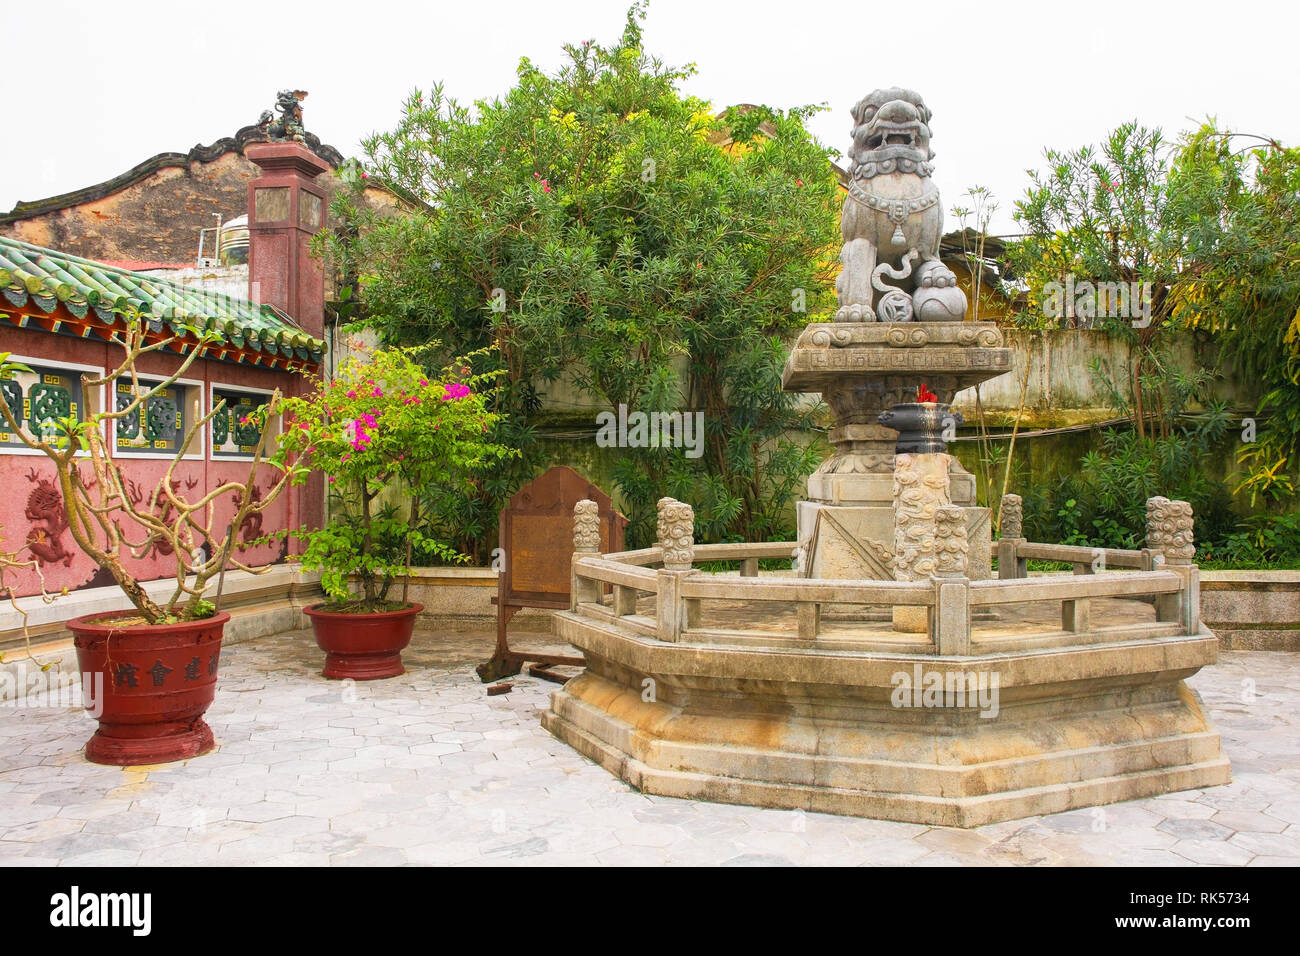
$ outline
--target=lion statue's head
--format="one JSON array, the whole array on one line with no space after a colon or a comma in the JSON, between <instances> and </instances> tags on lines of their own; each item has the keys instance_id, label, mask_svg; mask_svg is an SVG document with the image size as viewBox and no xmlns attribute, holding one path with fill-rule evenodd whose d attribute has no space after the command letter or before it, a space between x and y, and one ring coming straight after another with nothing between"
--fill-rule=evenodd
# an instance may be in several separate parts
<instances>
[{"instance_id":1,"label":"lion statue's head","mask_svg":"<svg viewBox=\"0 0 1300 956\"><path fill-rule=\"evenodd\" d=\"M907 89L893 87L874 91L863 98L851 109L856 123L853 132L853 176L868 179L880 172L903 171L929 175L933 153L930 147L930 111L918 93Z\"/></svg>"}]
</instances>

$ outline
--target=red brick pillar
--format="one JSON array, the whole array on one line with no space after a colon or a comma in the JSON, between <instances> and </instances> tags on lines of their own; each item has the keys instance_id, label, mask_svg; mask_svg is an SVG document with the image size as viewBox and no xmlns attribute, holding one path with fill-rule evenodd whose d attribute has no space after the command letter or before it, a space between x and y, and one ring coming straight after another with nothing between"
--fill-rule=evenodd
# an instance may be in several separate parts
<instances>
[{"instance_id":1,"label":"red brick pillar","mask_svg":"<svg viewBox=\"0 0 1300 956\"><path fill-rule=\"evenodd\" d=\"M295 142L250 144L244 155L262 170L262 174L248 183L249 269L249 300L272 305L289 315L308 334L319 339L324 337L324 274L320 261L310 254L310 240L327 225L327 195L315 179L331 167L305 146ZM324 515L324 482L318 472L304 485L289 490L289 527L320 525ZM289 393L303 393L311 388L313 381L303 378Z\"/></svg>"},{"instance_id":2,"label":"red brick pillar","mask_svg":"<svg viewBox=\"0 0 1300 956\"><path fill-rule=\"evenodd\" d=\"M264 171L248 184L249 268L249 299L277 307L293 318L306 333L323 338L324 314L324 277L320 262L309 254L310 239L326 226L327 206L325 191L314 179L330 167L307 147L297 142L251 144L244 155Z\"/></svg>"}]
</instances>

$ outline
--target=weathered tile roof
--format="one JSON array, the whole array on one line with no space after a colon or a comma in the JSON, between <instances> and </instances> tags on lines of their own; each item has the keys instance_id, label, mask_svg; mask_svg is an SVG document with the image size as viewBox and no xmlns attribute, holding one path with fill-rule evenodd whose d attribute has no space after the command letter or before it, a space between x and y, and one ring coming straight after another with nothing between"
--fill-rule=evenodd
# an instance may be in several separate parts
<instances>
[{"instance_id":1,"label":"weathered tile roof","mask_svg":"<svg viewBox=\"0 0 1300 956\"><path fill-rule=\"evenodd\" d=\"M187 327L216 332L219 357L262 364L261 358L277 360L264 363L288 367L295 360L319 365L325 342L307 335L290 316L272 306L262 305L6 238L0 236L0 316L22 326L29 324L6 314L8 305L27 316L48 317L56 321L37 325L58 332L61 320L88 323L77 334L87 335L92 324L110 327L123 325L122 310L137 309L147 317L152 331L193 338Z\"/></svg>"}]
</instances>

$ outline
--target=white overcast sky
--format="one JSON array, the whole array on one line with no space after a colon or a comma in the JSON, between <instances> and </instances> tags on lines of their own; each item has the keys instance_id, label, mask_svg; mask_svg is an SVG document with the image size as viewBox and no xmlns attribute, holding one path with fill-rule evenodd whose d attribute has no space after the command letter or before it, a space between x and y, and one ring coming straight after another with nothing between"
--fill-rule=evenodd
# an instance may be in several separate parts
<instances>
[{"instance_id":1,"label":"white overcast sky","mask_svg":"<svg viewBox=\"0 0 1300 956\"><path fill-rule=\"evenodd\" d=\"M831 108L812 121L817 138L840 151L847 147L851 104L876 86L903 85L920 90L932 110L937 179L947 211L972 184L991 187L1000 203L992 231L1013 231L1010 212L1047 145L1063 148L1098 142L1107 130L1132 117L1174 135L1212 114L1225 126L1300 143L1300 3L1092 1L1067 4L1005 2L817 3L759 0L652 0L645 31L646 49L671 64L696 63L699 71L686 88L719 108L749 101L782 107L824 102ZM510 87L521 55L550 71L563 60L562 42L616 40L628 5L620 0L459 0L450 4L374 0L155 2L0 0L8 99L0 159L0 208L98 183L161 151L186 151L255 121L281 88L306 88L305 126L347 155L356 155L364 135L396 125L405 93L440 79L452 95L466 101L500 95Z\"/></svg>"}]
</instances>

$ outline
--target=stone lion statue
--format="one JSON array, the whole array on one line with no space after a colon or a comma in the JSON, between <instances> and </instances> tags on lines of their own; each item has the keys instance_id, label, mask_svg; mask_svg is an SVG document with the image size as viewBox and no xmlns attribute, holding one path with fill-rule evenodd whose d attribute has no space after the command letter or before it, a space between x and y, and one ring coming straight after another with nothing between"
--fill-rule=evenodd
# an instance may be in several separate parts
<instances>
[{"instance_id":1,"label":"stone lion statue","mask_svg":"<svg viewBox=\"0 0 1300 956\"><path fill-rule=\"evenodd\" d=\"M965 317L966 299L952 272L938 260L943 217L939 193L931 178L930 112L917 92L897 87L872 91L852 108L854 119L850 188L842 206L842 271L836 283L839 306L835 321L960 321Z\"/></svg>"}]
</instances>

